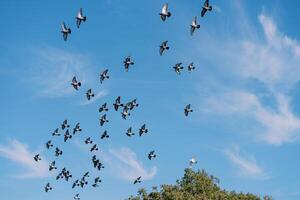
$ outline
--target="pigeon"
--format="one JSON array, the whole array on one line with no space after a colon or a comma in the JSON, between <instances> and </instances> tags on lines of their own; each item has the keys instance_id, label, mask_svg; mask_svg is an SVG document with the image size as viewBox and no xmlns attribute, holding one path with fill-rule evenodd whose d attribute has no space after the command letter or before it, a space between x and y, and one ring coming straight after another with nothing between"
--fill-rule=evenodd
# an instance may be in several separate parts
<instances>
[{"instance_id":1,"label":"pigeon","mask_svg":"<svg viewBox=\"0 0 300 200\"><path fill-rule=\"evenodd\" d=\"M191 165L197 164L197 159L194 157L193 157L189 160L189 164L191 168L193 166Z\"/></svg>"},{"instance_id":2,"label":"pigeon","mask_svg":"<svg viewBox=\"0 0 300 200\"><path fill-rule=\"evenodd\" d=\"M83 177L88 178L89 176L89 172L86 172L83 176Z\"/></svg>"},{"instance_id":3,"label":"pigeon","mask_svg":"<svg viewBox=\"0 0 300 200\"><path fill-rule=\"evenodd\" d=\"M56 164L56 163L54 160L49 166L49 171L56 170L57 169Z\"/></svg>"},{"instance_id":4,"label":"pigeon","mask_svg":"<svg viewBox=\"0 0 300 200\"><path fill-rule=\"evenodd\" d=\"M116 99L114 104L113 105L115 110L116 110L117 112L119 107L123 107L125 105L121 104L121 97L119 96L118 95L117 99Z\"/></svg>"},{"instance_id":5,"label":"pigeon","mask_svg":"<svg viewBox=\"0 0 300 200\"><path fill-rule=\"evenodd\" d=\"M207 11L211 11L212 10L212 6L210 5L209 4L209 0L205 0L204 4L202 8L201 15L201 17L205 17L204 16Z\"/></svg>"},{"instance_id":6,"label":"pigeon","mask_svg":"<svg viewBox=\"0 0 300 200\"><path fill-rule=\"evenodd\" d=\"M130 110L134 109L134 108L139 106L139 104L138 104L136 99L132 100L130 103L129 101L129 106L128 106Z\"/></svg>"},{"instance_id":7,"label":"pigeon","mask_svg":"<svg viewBox=\"0 0 300 200\"><path fill-rule=\"evenodd\" d=\"M185 116L188 116L189 112L193 112L192 108L191 110L191 105L189 104L185 107L184 112Z\"/></svg>"},{"instance_id":8,"label":"pigeon","mask_svg":"<svg viewBox=\"0 0 300 200\"><path fill-rule=\"evenodd\" d=\"M156 158L156 156L155 151L151 151L148 155L148 159L151 160L153 159L151 158Z\"/></svg>"},{"instance_id":9,"label":"pigeon","mask_svg":"<svg viewBox=\"0 0 300 200\"><path fill-rule=\"evenodd\" d=\"M75 187L80 185L79 182L78 178L77 181L76 179L72 185L72 189L76 188Z\"/></svg>"},{"instance_id":10,"label":"pigeon","mask_svg":"<svg viewBox=\"0 0 300 200\"><path fill-rule=\"evenodd\" d=\"M87 180L86 182L86 177L84 176L83 176L80 181L79 184L82 189L86 184L87 186L88 182Z\"/></svg>"},{"instance_id":11,"label":"pigeon","mask_svg":"<svg viewBox=\"0 0 300 200\"><path fill-rule=\"evenodd\" d=\"M100 122L100 126L101 126L105 125L103 124L110 121L106 119L106 115L105 113L102 117L101 115Z\"/></svg>"},{"instance_id":12,"label":"pigeon","mask_svg":"<svg viewBox=\"0 0 300 200\"><path fill-rule=\"evenodd\" d=\"M162 21L164 21L171 16L171 12L168 11L168 3L167 3L163 5L161 13L158 14L161 16Z\"/></svg>"},{"instance_id":13,"label":"pigeon","mask_svg":"<svg viewBox=\"0 0 300 200\"><path fill-rule=\"evenodd\" d=\"M108 103L104 103L104 105L103 103L99 109L100 114L102 112L107 112L108 111L107 104Z\"/></svg>"},{"instance_id":14,"label":"pigeon","mask_svg":"<svg viewBox=\"0 0 300 200\"><path fill-rule=\"evenodd\" d=\"M180 65L183 63L178 63L173 67L175 71L179 76L181 73L181 71L179 71L183 69L184 68Z\"/></svg>"},{"instance_id":15,"label":"pigeon","mask_svg":"<svg viewBox=\"0 0 300 200\"><path fill-rule=\"evenodd\" d=\"M77 194L74 196L74 200L80 200L79 194Z\"/></svg>"},{"instance_id":16,"label":"pigeon","mask_svg":"<svg viewBox=\"0 0 300 200\"><path fill-rule=\"evenodd\" d=\"M41 159L39 154L38 154L33 157L36 162L41 161L39 160L43 160Z\"/></svg>"},{"instance_id":17,"label":"pigeon","mask_svg":"<svg viewBox=\"0 0 300 200\"><path fill-rule=\"evenodd\" d=\"M141 176L140 176L134 180L133 184L141 183Z\"/></svg>"},{"instance_id":18,"label":"pigeon","mask_svg":"<svg viewBox=\"0 0 300 200\"><path fill-rule=\"evenodd\" d=\"M98 162L97 167L97 168L99 171L103 168L104 168L103 164L100 162Z\"/></svg>"},{"instance_id":19,"label":"pigeon","mask_svg":"<svg viewBox=\"0 0 300 200\"><path fill-rule=\"evenodd\" d=\"M125 106L121 114L122 114L122 118L126 120L128 115L129 117L130 115L130 113L128 111L129 108L126 106Z\"/></svg>"},{"instance_id":20,"label":"pigeon","mask_svg":"<svg viewBox=\"0 0 300 200\"><path fill-rule=\"evenodd\" d=\"M108 71L108 69L104 70L100 75L100 83L102 84L105 79L109 79L109 76L107 75Z\"/></svg>"},{"instance_id":21,"label":"pigeon","mask_svg":"<svg viewBox=\"0 0 300 200\"><path fill-rule=\"evenodd\" d=\"M61 27L61 32L63 33L63 37L64 41L67 41L68 35L69 34L71 34L71 29L66 26L64 22L62 22Z\"/></svg>"},{"instance_id":22,"label":"pigeon","mask_svg":"<svg viewBox=\"0 0 300 200\"><path fill-rule=\"evenodd\" d=\"M100 186L97 184L102 182L103 181L99 178L101 177L96 177L94 180L94 184L91 186L96 187Z\"/></svg>"},{"instance_id":23,"label":"pigeon","mask_svg":"<svg viewBox=\"0 0 300 200\"><path fill-rule=\"evenodd\" d=\"M65 169L67 168L63 168L61 173L62 173L66 181L70 180L68 179L71 178L72 176L68 170Z\"/></svg>"},{"instance_id":24,"label":"pigeon","mask_svg":"<svg viewBox=\"0 0 300 200\"><path fill-rule=\"evenodd\" d=\"M55 156L58 157L63 154L63 150L62 152L58 147L56 147L55 152Z\"/></svg>"},{"instance_id":25,"label":"pigeon","mask_svg":"<svg viewBox=\"0 0 300 200\"><path fill-rule=\"evenodd\" d=\"M96 151L98 151L99 150L97 146L97 144L94 144L90 150L91 152Z\"/></svg>"},{"instance_id":26,"label":"pigeon","mask_svg":"<svg viewBox=\"0 0 300 200\"><path fill-rule=\"evenodd\" d=\"M56 180L58 180L64 178L63 172L61 172L56 176Z\"/></svg>"},{"instance_id":27,"label":"pigeon","mask_svg":"<svg viewBox=\"0 0 300 200\"><path fill-rule=\"evenodd\" d=\"M70 126L68 124L67 120L64 120L61 126L62 130L66 129L64 128L69 128Z\"/></svg>"},{"instance_id":28,"label":"pigeon","mask_svg":"<svg viewBox=\"0 0 300 200\"><path fill-rule=\"evenodd\" d=\"M159 54L162 55L165 50L169 50L169 46L167 45L168 41L163 41L165 42L162 42L161 46L160 44Z\"/></svg>"},{"instance_id":29,"label":"pigeon","mask_svg":"<svg viewBox=\"0 0 300 200\"><path fill-rule=\"evenodd\" d=\"M139 136L142 136L143 134L148 132L148 129L147 129L145 124L143 124L141 128L139 130Z\"/></svg>"},{"instance_id":30,"label":"pigeon","mask_svg":"<svg viewBox=\"0 0 300 200\"><path fill-rule=\"evenodd\" d=\"M132 132L132 127L131 127L129 128L128 129L126 133L126 135L130 137L136 134Z\"/></svg>"},{"instance_id":31,"label":"pigeon","mask_svg":"<svg viewBox=\"0 0 300 200\"><path fill-rule=\"evenodd\" d=\"M59 132L57 131L59 131L58 127L57 130L56 128L52 134L52 136L60 136Z\"/></svg>"},{"instance_id":32,"label":"pigeon","mask_svg":"<svg viewBox=\"0 0 300 200\"><path fill-rule=\"evenodd\" d=\"M67 129L64 135L64 142L68 141L67 140L72 138L72 136L69 132L69 129Z\"/></svg>"},{"instance_id":33,"label":"pigeon","mask_svg":"<svg viewBox=\"0 0 300 200\"><path fill-rule=\"evenodd\" d=\"M79 90L77 89L81 86L81 82L78 82L75 76L74 76L72 80L71 85L73 86L75 90Z\"/></svg>"},{"instance_id":34,"label":"pigeon","mask_svg":"<svg viewBox=\"0 0 300 200\"><path fill-rule=\"evenodd\" d=\"M91 89L90 89L86 92L86 96L88 100L92 99L90 98L96 96L94 94L94 92L93 94Z\"/></svg>"},{"instance_id":35,"label":"pigeon","mask_svg":"<svg viewBox=\"0 0 300 200\"><path fill-rule=\"evenodd\" d=\"M53 147L52 141L50 140L46 142L46 148L49 149L52 147Z\"/></svg>"},{"instance_id":36,"label":"pigeon","mask_svg":"<svg viewBox=\"0 0 300 200\"><path fill-rule=\"evenodd\" d=\"M50 183L47 183L45 187L44 186L45 192L47 192L53 189L52 188L50 185Z\"/></svg>"},{"instance_id":37,"label":"pigeon","mask_svg":"<svg viewBox=\"0 0 300 200\"><path fill-rule=\"evenodd\" d=\"M77 123L75 126L74 130L73 128L73 134L76 134L76 132L81 132L82 130L80 127L80 123Z\"/></svg>"},{"instance_id":38,"label":"pigeon","mask_svg":"<svg viewBox=\"0 0 300 200\"><path fill-rule=\"evenodd\" d=\"M195 70L195 67L193 62L189 64L188 67L188 71L192 71Z\"/></svg>"},{"instance_id":39,"label":"pigeon","mask_svg":"<svg viewBox=\"0 0 300 200\"><path fill-rule=\"evenodd\" d=\"M100 159L97 159L95 155L92 157L92 160L94 168L97 168L100 172L101 168L104 168L103 164L98 160Z\"/></svg>"},{"instance_id":40,"label":"pigeon","mask_svg":"<svg viewBox=\"0 0 300 200\"><path fill-rule=\"evenodd\" d=\"M89 136L85 141L85 144L92 144L93 142Z\"/></svg>"},{"instance_id":41,"label":"pigeon","mask_svg":"<svg viewBox=\"0 0 300 200\"><path fill-rule=\"evenodd\" d=\"M82 8L80 8L80 10L78 12L76 19L77 28L79 28L81 24L82 20L83 21L85 22L86 20L86 16L83 16Z\"/></svg>"},{"instance_id":42,"label":"pigeon","mask_svg":"<svg viewBox=\"0 0 300 200\"><path fill-rule=\"evenodd\" d=\"M109 136L106 130L105 130L101 136L101 139L109 138Z\"/></svg>"},{"instance_id":43,"label":"pigeon","mask_svg":"<svg viewBox=\"0 0 300 200\"><path fill-rule=\"evenodd\" d=\"M134 65L134 61L133 63L131 56L127 56L129 57L126 57L124 61L123 61L126 72L128 72L130 65Z\"/></svg>"},{"instance_id":44,"label":"pigeon","mask_svg":"<svg viewBox=\"0 0 300 200\"><path fill-rule=\"evenodd\" d=\"M200 24L197 24L197 16L195 16L193 20L191 25L190 26L190 34L193 35L194 33L195 29L199 29L200 28Z\"/></svg>"}]
</instances>

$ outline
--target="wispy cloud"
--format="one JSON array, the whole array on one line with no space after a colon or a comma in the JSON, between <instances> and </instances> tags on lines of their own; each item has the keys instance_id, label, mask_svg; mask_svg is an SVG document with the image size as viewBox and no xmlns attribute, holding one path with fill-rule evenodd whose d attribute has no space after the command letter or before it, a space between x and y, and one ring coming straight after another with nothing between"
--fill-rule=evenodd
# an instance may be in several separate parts
<instances>
[{"instance_id":1,"label":"wispy cloud","mask_svg":"<svg viewBox=\"0 0 300 200\"><path fill-rule=\"evenodd\" d=\"M91 79L91 65L87 56L77 53L73 53L63 50L56 48L41 48L33 50L33 55L34 59L31 59L31 64L30 62L31 70L29 76L33 86L37 90L37 94L46 97L59 97L71 94L75 92L75 91L70 84L73 76L76 76L78 80L82 82L83 85L86 85Z\"/></svg>"},{"instance_id":2,"label":"wispy cloud","mask_svg":"<svg viewBox=\"0 0 300 200\"><path fill-rule=\"evenodd\" d=\"M234 149L228 149L224 151L224 152L227 157L239 170L238 175L248 178L257 179L268 179L269 177L264 170L263 168L258 165L256 160L254 156L242 155L241 155L239 146L235 146Z\"/></svg>"},{"instance_id":3,"label":"wispy cloud","mask_svg":"<svg viewBox=\"0 0 300 200\"><path fill-rule=\"evenodd\" d=\"M143 180L147 180L151 179L156 175L157 171L157 167L155 166L148 170L145 168L142 162L138 160L136 153L131 150L130 148L124 147L125 148L115 149L110 149L107 155L103 157L113 170L115 172L119 175L122 179L131 181L135 179L140 176L141 176Z\"/></svg>"},{"instance_id":4,"label":"wispy cloud","mask_svg":"<svg viewBox=\"0 0 300 200\"><path fill-rule=\"evenodd\" d=\"M25 169L25 172L14 176L14 177L23 179L28 178L41 178L46 177L50 175L48 171L48 164L46 160L44 159L38 162L38 163L34 161L33 156L34 158L35 153L30 151L27 145L26 145L22 143L17 140L12 140L6 145L0 145L0 156L4 157L15 163L19 164L20 166L21 167Z\"/></svg>"},{"instance_id":5,"label":"wispy cloud","mask_svg":"<svg viewBox=\"0 0 300 200\"><path fill-rule=\"evenodd\" d=\"M106 90L102 90L100 91L96 94L95 95L94 97L89 100L86 99L86 100L79 104L82 105L88 105L94 102L99 99L100 99L108 94L108 91Z\"/></svg>"}]
</instances>

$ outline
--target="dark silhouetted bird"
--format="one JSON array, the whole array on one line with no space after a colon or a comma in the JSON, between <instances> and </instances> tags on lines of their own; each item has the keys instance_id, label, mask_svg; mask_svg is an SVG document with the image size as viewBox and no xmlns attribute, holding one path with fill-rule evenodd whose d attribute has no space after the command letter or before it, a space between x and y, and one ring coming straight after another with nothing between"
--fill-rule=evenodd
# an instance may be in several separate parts
<instances>
[{"instance_id":1,"label":"dark silhouetted bird","mask_svg":"<svg viewBox=\"0 0 300 200\"><path fill-rule=\"evenodd\" d=\"M139 130L139 136L142 136L143 134L148 132L148 129L147 129L145 124L143 124L141 128Z\"/></svg>"},{"instance_id":2,"label":"dark silhouetted bird","mask_svg":"<svg viewBox=\"0 0 300 200\"><path fill-rule=\"evenodd\" d=\"M151 158L156 158L156 156L155 151L151 151L148 155L148 159L151 160L153 159Z\"/></svg>"},{"instance_id":3,"label":"dark silhouetted bird","mask_svg":"<svg viewBox=\"0 0 300 200\"><path fill-rule=\"evenodd\" d=\"M201 17L205 17L204 16L207 11L211 11L212 10L212 6L210 5L209 4L209 0L205 0L204 4L202 8L201 15Z\"/></svg>"},{"instance_id":4,"label":"dark silhouetted bird","mask_svg":"<svg viewBox=\"0 0 300 200\"><path fill-rule=\"evenodd\" d=\"M56 163L54 160L49 166L49 171L56 170L57 169L56 164Z\"/></svg>"},{"instance_id":5,"label":"dark silhouetted bird","mask_svg":"<svg viewBox=\"0 0 300 200\"><path fill-rule=\"evenodd\" d=\"M67 41L68 35L69 34L71 34L71 29L66 26L64 22L62 22L61 27L61 33L62 31L64 41Z\"/></svg>"},{"instance_id":6,"label":"dark silhouetted bird","mask_svg":"<svg viewBox=\"0 0 300 200\"><path fill-rule=\"evenodd\" d=\"M74 200L80 200L79 194L78 193L74 196Z\"/></svg>"},{"instance_id":7,"label":"dark silhouetted bird","mask_svg":"<svg viewBox=\"0 0 300 200\"><path fill-rule=\"evenodd\" d=\"M159 13L160 16L163 21L164 21L171 16L171 12L168 11L168 3L167 3L163 5L161 13Z\"/></svg>"},{"instance_id":8,"label":"dark silhouetted bird","mask_svg":"<svg viewBox=\"0 0 300 200\"><path fill-rule=\"evenodd\" d=\"M106 115L105 113L102 117L101 115L100 122L100 126L102 126L106 123L110 121L106 119Z\"/></svg>"},{"instance_id":9,"label":"dark silhouetted bird","mask_svg":"<svg viewBox=\"0 0 300 200\"><path fill-rule=\"evenodd\" d=\"M98 151L99 150L97 146L97 144L94 144L90 150L91 152L96 151Z\"/></svg>"},{"instance_id":10,"label":"dark silhouetted bird","mask_svg":"<svg viewBox=\"0 0 300 200\"><path fill-rule=\"evenodd\" d=\"M85 144L92 144L93 142L89 136L85 141Z\"/></svg>"},{"instance_id":11,"label":"dark silhouetted bird","mask_svg":"<svg viewBox=\"0 0 300 200\"><path fill-rule=\"evenodd\" d=\"M60 136L59 129L57 127L57 130L56 128L52 134L52 136Z\"/></svg>"},{"instance_id":12,"label":"dark silhouetted bird","mask_svg":"<svg viewBox=\"0 0 300 200\"><path fill-rule=\"evenodd\" d=\"M96 177L94 180L94 184L91 186L96 187L100 186L99 185L100 182L101 184L102 180L101 181L100 177Z\"/></svg>"},{"instance_id":13,"label":"dark silhouetted bird","mask_svg":"<svg viewBox=\"0 0 300 200\"><path fill-rule=\"evenodd\" d=\"M76 18L76 24L79 29L80 26L82 21L86 22L84 21L86 21L86 16L83 16L83 12L81 7L80 10L79 10L77 15Z\"/></svg>"},{"instance_id":14,"label":"dark silhouetted bird","mask_svg":"<svg viewBox=\"0 0 300 200\"><path fill-rule=\"evenodd\" d=\"M62 152L58 147L56 147L55 152L55 156L58 157L63 154L63 150Z\"/></svg>"},{"instance_id":15,"label":"dark silhouetted bird","mask_svg":"<svg viewBox=\"0 0 300 200\"><path fill-rule=\"evenodd\" d=\"M106 130L105 130L101 136L101 139L109 138L110 136L108 134Z\"/></svg>"},{"instance_id":16,"label":"dark silhouetted bird","mask_svg":"<svg viewBox=\"0 0 300 200\"><path fill-rule=\"evenodd\" d=\"M134 180L133 184L141 183L141 176L140 176Z\"/></svg>"},{"instance_id":17,"label":"dark silhouetted bird","mask_svg":"<svg viewBox=\"0 0 300 200\"><path fill-rule=\"evenodd\" d=\"M82 130L80 127L80 123L77 123L74 128L73 130L73 134L76 134L76 132L81 132Z\"/></svg>"},{"instance_id":18,"label":"dark silhouetted bird","mask_svg":"<svg viewBox=\"0 0 300 200\"><path fill-rule=\"evenodd\" d=\"M99 109L99 112L107 112L108 111L107 104L108 103L104 103L104 105L103 103Z\"/></svg>"},{"instance_id":19,"label":"dark silhouetted bird","mask_svg":"<svg viewBox=\"0 0 300 200\"><path fill-rule=\"evenodd\" d=\"M88 89L87 93L86 91L86 96L88 100L92 99L90 98L96 96L94 94L94 92L93 94L91 89Z\"/></svg>"},{"instance_id":20,"label":"dark silhouetted bird","mask_svg":"<svg viewBox=\"0 0 300 200\"><path fill-rule=\"evenodd\" d=\"M128 115L129 117L130 115L130 114L128 110L130 109L126 106L125 106L121 114L122 114L122 118L126 120Z\"/></svg>"},{"instance_id":21,"label":"dark silhouetted bird","mask_svg":"<svg viewBox=\"0 0 300 200\"><path fill-rule=\"evenodd\" d=\"M38 154L33 157L36 162L40 161L41 159L39 154Z\"/></svg>"},{"instance_id":22,"label":"dark silhouetted bird","mask_svg":"<svg viewBox=\"0 0 300 200\"><path fill-rule=\"evenodd\" d=\"M72 80L71 85L75 88L73 89L78 90L81 85L81 82L78 82L75 76L74 76Z\"/></svg>"},{"instance_id":23,"label":"dark silhouetted bird","mask_svg":"<svg viewBox=\"0 0 300 200\"><path fill-rule=\"evenodd\" d=\"M47 183L45 187L44 186L45 192L47 192L53 189L52 188L50 185L50 183Z\"/></svg>"},{"instance_id":24,"label":"dark silhouetted bird","mask_svg":"<svg viewBox=\"0 0 300 200\"><path fill-rule=\"evenodd\" d=\"M134 65L134 61L133 63L131 56L127 56L129 57L126 57L124 61L123 61L126 72L128 72L130 65Z\"/></svg>"},{"instance_id":25,"label":"dark silhouetted bird","mask_svg":"<svg viewBox=\"0 0 300 200\"><path fill-rule=\"evenodd\" d=\"M50 140L46 142L46 148L49 149L52 147L53 147L52 141Z\"/></svg>"},{"instance_id":26,"label":"dark silhouetted bird","mask_svg":"<svg viewBox=\"0 0 300 200\"><path fill-rule=\"evenodd\" d=\"M123 107L125 105L121 104L121 97L119 96L118 95L117 99L116 99L114 104L113 105L115 110L116 110L117 112L119 107Z\"/></svg>"},{"instance_id":27,"label":"dark silhouetted bird","mask_svg":"<svg viewBox=\"0 0 300 200\"><path fill-rule=\"evenodd\" d=\"M138 104L136 99L132 100L132 101L128 103L127 107L131 110L134 109L134 108L139 106L139 104Z\"/></svg>"},{"instance_id":28,"label":"dark silhouetted bird","mask_svg":"<svg viewBox=\"0 0 300 200\"><path fill-rule=\"evenodd\" d=\"M69 132L69 129L67 129L64 135L64 142L68 141L67 140L72 138L72 136Z\"/></svg>"},{"instance_id":29,"label":"dark silhouetted bird","mask_svg":"<svg viewBox=\"0 0 300 200\"><path fill-rule=\"evenodd\" d=\"M193 165L197 164L197 160L196 157L192 157L189 161L189 163L190 169Z\"/></svg>"},{"instance_id":30,"label":"dark silhouetted bird","mask_svg":"<svg viewBox=\"0 0 300 200\"><path fill-rule=\"evenodd\" d=\"M159 54L162 55L165 50L169 50L169 46L167 45L168 41L163 41L165 42L162 42L161 46L160 44Z\"/></svg>"},{"instance_id":31,"label":"dark silhouetted bird","mask_svg":"<svg viewBox=\"0 0 300 200\"><path fill-rule=\"evenodd\" d=\"M190 26L190 34L193 35L195 30L195 29L199 29L200 28L200 24L197 24L197 17L196 15L193 19L192 24Z\"/></svg>"},{"instance_id":32,"label":"dark silhouetted bird","mask_svg":"<svg viewBox=\"0 0 300 200\"><path fill-rule=\"evenodd\" d=\"M188 116L189 112L193 112L192 108L191 110L191 105L189 104L185 107L184 112L185 116Z\"/></svg>"},{"instance_id":33,"label":"dark silhouetted bird","mask_svg":"<svg viewBox=\"0 0 300 200\"><path fill-rule=\"evenodd\" d=\"M130 137L136 134L132 132L132 127L131 127L129 128L128 129L126 133L126 135Z\"/></svg>"},{"instance_id":34,"label":"dark silhouetted bird","mask_svg":"<svg viewBox=\"0 0 300 200\"><path fill-rule=\"evenodd\" d=\"M68 124L67 120L64 120L61 126L62 130L66 129L64 128L69 128L71 126L69 125Z\"/></svg>"},{"instance_id":35,"label":"dark silhouetted bird","mask_svg":"<svg viewBox=\"0 0 300 200\"><path fill-rule=\"evenodd\" d=\"M76 186L80 186L79 180L78 179L74 181L72 185L72 188L73 190Z\"/></svg>"},{"instance_id":36,"label":"dark silhouetted bird","mask_svg":"<svg viewBox=\"0 0 300 200\"><path fill-rule=\"evenodd\" d=\"M102 84L105 79L109 79L108 70L108 69L104 70L100 75L100 83Z\"/></svg>"},{"instance_id":37,"label":"dark silhouetted bird","mask_svg":"<svg viewBox=\"0 0 300 200\"><path fill-rule=\"evenodd\" d=\"M174 67L173 67L176 73L179 75L181 74L181 70L184 68L180 65L182 65L182 63L177 63L177 65L176 63Z\"/></svg>"},{"instance_id":38,"label":"dark silhouetted bird","mask_svg":"<svg viewBox=\"0 0 300 200\"><path fill-rule=\"evenodd\" d=\"M189 64L188 67L188 71L192 71L195 70L195 67L193 62Z\"/></svg>"}]
</instances>

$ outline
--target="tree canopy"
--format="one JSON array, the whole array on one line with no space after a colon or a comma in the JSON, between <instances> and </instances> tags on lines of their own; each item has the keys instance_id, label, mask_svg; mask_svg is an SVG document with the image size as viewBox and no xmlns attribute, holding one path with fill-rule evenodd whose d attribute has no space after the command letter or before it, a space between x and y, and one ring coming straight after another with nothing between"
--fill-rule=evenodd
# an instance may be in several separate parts
<instances>
[{"instance_id":1,"label":"tree canopy","mask_svg":"<svg viewBox=\"0 0 300 200\"><path fill-rule=\"evenodd\" d=\"M169 185L165 184L161 185L160 189L153 187L151 192L147 193L146 189L140 189L137 194L137 196L131 196L126 200L262 200L259 196L253 194L247 193L240 193L233 191L227 191L220 188L219 183L219 179L205 172L204 170L194 171L191 169L187 168L181 180L177 180L175 185ZM272 198L268 196L264 196L263 200L272 200Z\"/></svg>"}]
</instances>

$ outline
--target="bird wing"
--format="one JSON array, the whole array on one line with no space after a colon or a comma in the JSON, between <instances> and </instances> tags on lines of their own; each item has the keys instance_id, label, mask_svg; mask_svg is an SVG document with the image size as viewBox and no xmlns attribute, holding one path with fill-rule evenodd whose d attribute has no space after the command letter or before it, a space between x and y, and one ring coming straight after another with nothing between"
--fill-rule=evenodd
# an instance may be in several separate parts
<instances>
[{"instance_id":1,"label":"bird wing","mask_svg":"<svg viewBox=\"0 0 300 200\"><path fill-rule=\"evenodd\" d=\"M82 20L78 18L77 18L76 22L77 28L79 28Z\"/></svg>"},{"instance_id":2,"label":"bird wing","mask_svg":"<svg viewBox=\"0 0 300 200\"><path fill-rule=\"evenodd\" d=\"M207 10L204 8L202 8L201 15L202 18L205 14Z\"/></svg>"},{"instance_id":3,"label":"bird wing","mask_svg":"<svg viewBox=\"0 0 300 200\"><path fill-rule=\"evenodd\" d=\"M164 4L162 8L162 12L163 14L167 14L168 10L168 3Z\"/></svg>"},{"instance_id":4,"label":"bird wing","mask_svg":"<svg viewBox=\"0 0 300 200\"><path fill-rule=\"evenodd\" d=\"M209 0L206 0L204 4L205 7L209 7Z\"/></svg>"},{"instance_id":5,"label":"bird wing","mask_svg":"<svg viewBox=\"0 0 300 200\"><path fill-rule=\"evenodd\" d=\"M67 36L69 35L65 32L63 32L63 37L64 41L67 41Z\"/></svg>"}]
</instances>

